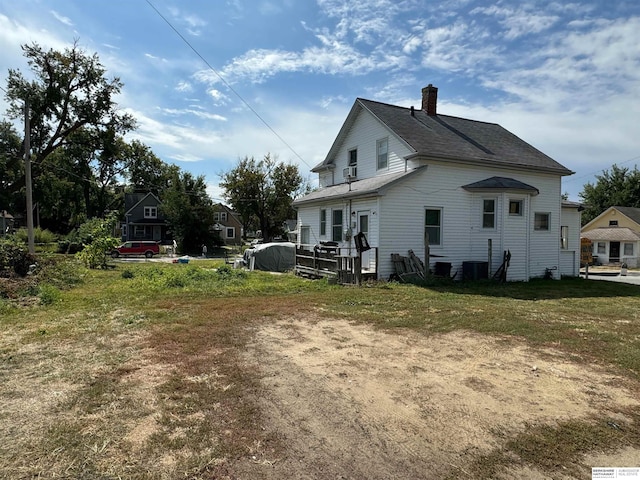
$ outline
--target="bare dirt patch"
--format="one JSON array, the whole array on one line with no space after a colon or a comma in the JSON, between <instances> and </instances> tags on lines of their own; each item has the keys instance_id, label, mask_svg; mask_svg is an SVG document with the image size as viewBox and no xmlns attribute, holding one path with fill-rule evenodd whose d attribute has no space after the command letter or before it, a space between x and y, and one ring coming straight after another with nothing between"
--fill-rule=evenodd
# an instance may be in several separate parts
<instances>
[{"instance_id":1,"label":"bare dirt patch","mask_svg":"<svg viewBox=\"0 0 640 480\"><path fill-rule=\"evenodd\" d=\"M621 423L630 420L625 413L640 406L638 385L599 368L571 362L562 353L551 350L536 352L523 343L466 332L457 332L428 336L409 331L390 334L345 320L285 319L261 326L246 355L247 361L258 366L263 375L263 395L260 402L264 426L279 435L287 449L276 458L267 458L258 454L233 466L241 478L345 478L362 479L474 477L473 460L500 450L506 438L512 438L533 425L554 424L574 419L608 418ZM521 465L510 471L508 477L547 478L533 466ZM582 460L587 467L591 461L604 465L617 459L616 454L599 453ZM630 449L623 458L640 458L640 451Z\"/></svg>"}]
</instances>

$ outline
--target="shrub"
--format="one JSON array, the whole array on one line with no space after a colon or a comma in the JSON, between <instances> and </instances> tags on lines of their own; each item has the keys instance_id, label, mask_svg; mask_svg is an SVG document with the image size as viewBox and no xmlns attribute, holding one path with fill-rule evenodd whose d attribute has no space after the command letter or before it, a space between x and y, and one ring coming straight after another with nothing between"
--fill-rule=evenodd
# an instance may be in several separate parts
<instances>
[{"instance_id":1,"label":"shrub","mask_svg":"<svg viewBox=\"0 0 640 480\"><path fill-rule=\"evenodd\" d=\"M35 257L29 253L26 245L14 238L0 242L0 276L10 276L14 274L21 276L26 276L29 271L29 266L35 263Z\"/></svg>"},{"instance_id":2,"label":"shrub","mask_svg":"<svg viewBox=\"0 0 640 480\"><path fill-rule=\"evenodd\" d=\"M42 244L55 242L58 238L58 236L52 232L46 229L41 229L39 226L34 229L34 243ZM28 243L28 233L26 228L20 228L14 234L17 239L24 243Z\"/></svg>"},{"instance_id":3,"label":"shrub","mask_svg":"<svg viewBox=\"0 0 640 480\"><path fill-rule=\"evenodd\" d=\"M43 284L39 286L39 291L38 296L42 305L50 305L60 300L61 294L59 289L51 285L47 284Z\"/></svg>"}]
</instances>

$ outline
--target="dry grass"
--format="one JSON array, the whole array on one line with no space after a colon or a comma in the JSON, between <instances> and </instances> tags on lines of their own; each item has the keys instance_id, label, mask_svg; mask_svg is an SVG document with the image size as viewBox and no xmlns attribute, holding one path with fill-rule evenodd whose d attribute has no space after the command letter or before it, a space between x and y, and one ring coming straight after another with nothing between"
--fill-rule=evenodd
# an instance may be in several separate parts
<instances>
[{"instance_id":1,"label":"dry grass","mask_svg":"<svg viewBox=\"0 0 640 480\"><path fill-rule=\"evenodd\" d=\"M256 400L261 394L260 365L246 364L241 355L258 324L295 312L311 312L315 315L344 316L391 330L411 328L425 335L462 328L486 334L523 337L533 346L557 348L584 362L600 363L635 382L640 378L640 299L638 287L597 283L598 291L586 282L545 282L508 286L436 286L429 288L380 284L357 289L342 288L295 278L255 273L248 278L220 277L200 272L178 277L171 271L180 266L140 266L131 279L122 278L122 267L110 271L85 272L85 283L62 293L52 305L16 304L4 310L0 324L0 471L4 478L235 478L233 464L242 457L262 461L278 458L287 447L283 436L265 427ZM610 426L605 418L557 425L534 425L525 433L502 432L503 449L481 456L466 470L476 478L490 478L515 461L550 473L561 464L569 474L585 475L578 458L586 452L632 446L640 449L639 412L629 411L619 429Z\"/></svg>"}]
</instances>

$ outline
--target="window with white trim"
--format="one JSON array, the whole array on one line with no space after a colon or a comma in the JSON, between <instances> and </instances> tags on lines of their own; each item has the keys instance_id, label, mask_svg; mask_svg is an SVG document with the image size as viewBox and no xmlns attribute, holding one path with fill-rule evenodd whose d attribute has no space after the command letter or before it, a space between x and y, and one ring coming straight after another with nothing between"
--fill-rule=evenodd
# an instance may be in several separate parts
<instances>
[{"instance_id":1,"label":"window with white trim","mask_svg":"<svg viewBox=\"0 0 640 480\"><path fill-rule=\"evenodd\" d=\"M320 212L320 236L325 236L326 234L327 214L327 213L326 209L321 209Z\"/></svg>"},{"instance_id":2,"label":"window with white trim","mask_svg":"<svg viewBox=\"0 0 640 480\"><path fill-rule=\"evenodd\" d=\"M214 212L214 221L217 222L220 220L220 213L218 212Z\"/></svg>"},{"instance_id":3,"label":"window with white trim","mask_svg":"<svg viewBox=\"0 0 640 480\"><path fill-rule=\"evenodd\" d=\"M144 209L144 218L157 218L157 207L155 206L145 206Z\"/></svg>"},{"instance_id":4,"label":"window with white trim","mask_svg":"<svg viewBox=\"0 0 640 480\"><path fill-rule=\"evenodd\" d=\"M606 252L606 246L605 242L597 242L597 252L595 253L601 254L605 254Z\"/></svg>"},{"instance_id":5,"label":"window with white trim","mask_svg":"<svg viewBox=\"0 0 640 480\"><path fill-rule=\"evenodd\" d=\"M542 212L536 212L534 216L534 230L541 231L548 231L550 226L550 213Z\"/></svg>"},{"instance_id":6,"label":"window with white trim","mask_svg":"<svg viewBox=\"0 0 640 480\"><path fill-rule=\"evenodd\" d=\"M348 155L348 165L349 167L353 167L353 175L357 177L357 148L355 149L349 150Z\"/></svg>"},{"instance_id":7,"label":"window with white trim","mask_svg":"<svg viewBox=\"0 0 640 480\"><path fill-rule=\"evenodd\" d=\"M522 209L523 204L522 200L510 200L509 203L509 215L516 216L522 216L523 208Z\"/></svg>"},{"instance_id":8,"label":"window with white trim","mask_svg":"<svg viewBox=\"0 0 640 480\"><path fill-rule=\"evenodd\" d=\"M483 199L482 225L483 229L491 229L495 228L495 199Z\"/></svg>"},{"instance_id":9,"label":"window with white trim","mask_svg":"<svg viewBox=\"0 0 640 480\"><path fill-rule=\"evenodd\" d=\"M561 249L565 249L564 250L568 249L568 226L561 226L560 239L560 243Z\"/></svg>"},{"instance_id":10,"label":"window with white trim","mask_svg":"<svg viewBox=\"0 0 640 480\"><path fill-rule=\"evenodd\" d=\"M310 227L308 226L301 226L300 229L300 244L303 245L309 245L310 243Z\"/></svg>"},{"instance_id":11,"label":"window with white trim","mask_svg":"<svg viewBox=\"0 0 640 480\"><path fill-rule=\"evenodd\" d=\"M220 215L221 221L227 221L227 212L221 212Z\"/></svg>"},{"instance_id":12,"label":"window with white trim","mask_svg":"<svg viewBox=\"0 0 640 480\"><path fill-rule=\"evenodd\" d=\"M231 227L227 227L226 230L226 238L230 239L234 239L235 237L235 228Z\"/></svg>"},{"instance_id":13,"label":"window with white trim","mask_svg":"<svg viewBox=\"0 0 640 480\"><path fill-rule=\"evenodd\" d=\"M343 212L341 209L332 210L332 241L338 242L342 241L343 231Z\"/></svg>"},{"instance_id":14,"label":"window with white trim","mask_svg":"<svg viewBox=\"0 0 640 480\"><path fill-rule=\"evenodd\" d=\"M377 158L377 169L379 170L388 169L388 138L387 138L377 140L376 144Z\"/></svg>"},{"instance_id":15,"label":"window with white trim","mask_svg":"<svg viewBox=\"0 0 640 480\"><path fill-rule=\"evenodd\" d=\"M442 245L442 208L425 208L425 238L428 234L428 241L430 246L438 246Z\"/></svg>"},{"instance_id":16,"label":"window with white trim","mask_svg":"<svg viewBox=\"0 0 640 480\"><path fill-rule=\"evenodd\" d=\"M633 256L634 254L634 244L632 243L624 243L624 253L622 253L626 256Z\"/></svg>"}]
</instances>

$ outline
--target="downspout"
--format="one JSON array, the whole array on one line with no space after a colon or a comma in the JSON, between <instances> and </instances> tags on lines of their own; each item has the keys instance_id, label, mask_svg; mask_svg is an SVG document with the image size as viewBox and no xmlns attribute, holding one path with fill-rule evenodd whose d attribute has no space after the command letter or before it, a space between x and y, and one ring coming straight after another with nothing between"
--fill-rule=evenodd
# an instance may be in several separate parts
<instances>
[{"instance_id":1,"label":"downspout","mask_svg":"<svg viewBox=\"0 0 640 480\"><path fill-rule=\"evenodd\" d=\"M529 193L525 198L527 205L527 217L526 240L526 246L527 258L525 264L526 270L525 268L526 281L530 281L530 272L531 250L531 233L533 228L533 224L531 220L531 196Z\"/></svg>"},{"instance_id":2,"label":"downspout","mask_svg":"<svg viewBox=\"0 0 640 480\"><path fill-rule=\"evenodd\" d=\"M348 255L351 256L352 248L352 244L353 234L351 224L352 199L349 199L348 209L347 216L347 232L350 232L349 238Z\"/></svg>"}]
</instances>

